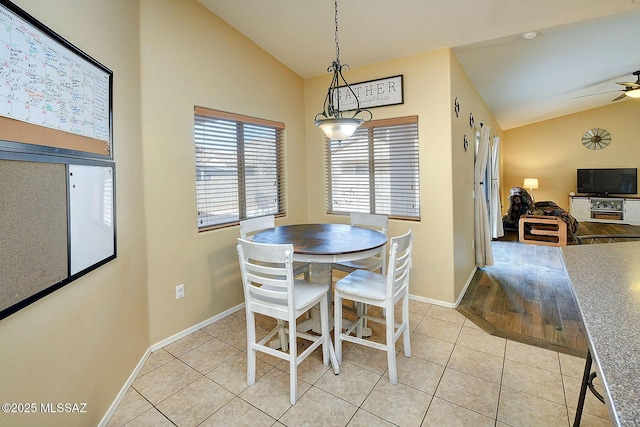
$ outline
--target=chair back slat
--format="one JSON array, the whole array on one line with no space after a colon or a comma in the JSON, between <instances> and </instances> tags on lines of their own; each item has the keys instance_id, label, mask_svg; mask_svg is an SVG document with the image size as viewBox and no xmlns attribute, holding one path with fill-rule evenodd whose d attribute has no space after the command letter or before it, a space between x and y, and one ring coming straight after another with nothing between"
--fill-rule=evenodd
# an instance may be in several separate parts
<instances>
[{"instance_id":1,"label":"chair back slat","mask_svg":"<svg viewBox=\"0 0 640 427\"><path fill-rule=\"evenodd\" d=\"M256 294L265 296L286 298L288 289L286 281L282 279L284 276L280 278L275 277L269 278L260 275L247 273L247 279L252 286L251 292Z\"/></svg>"},{"instance_id":2,"label":"chair back slat","mask_svg":"<svg viewBox=\"0 0 640 427\"><path fill-rule=\"evenodd\" d=\"M252 236L256 233L263 230L273 228L275 227L275 215L268 215L266 216L252 218L240 221L240 235L242 239L247 240L252 240Z\"/></svg>"},{"instance_id":3,"label":"chair back slat","mask_svg":"<svg viewBox=\"0 0 640 427\"><path fill-rule=\"evenodd\" d=\"M350 219L351 225L372 227L375 228L387 235L388 221L388 216L384 215L376 214L372 214L352 212L350 215Z\"/></svg>"},{"instance_id":4,"label":"chair back slat","mask_svg":"<svg viewBox=\"0 0 640 427\"><path fill-rule=\"evenodd\" d=\"M356 226L371 228L382 233L386 236L388 236L388 217L387 215L352 212L350 215L350 221L351 225ZM383 274L386 274L387 252L387 244L381 248L379 253L380 263L380 268Z\"/></svg>"},{"instance_id":5,"label":"chair back slat","mask_svg":"<svg viewBox=\"0 0 640 427\"><path fill-rule=\"evenodd\" d=\"M293 306L294 297L293 254L293 246L289 244L278 244L280 245L256 243L248 240L239 239L237 248L240 262L240 267L245 297L245 304L257 304L277 310L281 310Z\"/></svg>"},{"instance_id":6,"label":"chair back slat","mask_svg":"<svg viewBox=\"0 0 640 427\"><path fill-rule=\"evenodd\" d=\"M406 234L392 238L390 242L391 250L390 250L387 279L387 287L386 292L388 298L405 291L409 284L409 275L412 264L411 259L413 236L411 229Z\"/></svg>"}]
</instances>

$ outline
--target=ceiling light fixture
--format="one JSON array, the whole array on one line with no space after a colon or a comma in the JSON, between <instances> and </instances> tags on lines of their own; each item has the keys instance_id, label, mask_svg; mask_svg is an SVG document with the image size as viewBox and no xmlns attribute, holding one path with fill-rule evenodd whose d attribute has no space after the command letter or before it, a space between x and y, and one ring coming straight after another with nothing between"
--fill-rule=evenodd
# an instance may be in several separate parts
<instances>
[{"instance_id":1,"label":"ceiling light fixture","mask_svg":"<svg viewBox=\"0 0 640 427\"><path fill-rule=\"evenodd\" d=\"M627 96L633 98L640 98L640 88L636 89L634 89L626 91L625 94Z\"/></svg>"},{"instance_id":2,"label":"ceiling light fixture","mask_svg":"<svg viewBox=\"0 0 640 427\"><path fill-rule=\"evenodd\" d=\"M527 32L523 34L522 33L522 38L528 40L534 39L537 35L537 32L533 32Z\"/></svg>"},{"instance_id":3,"label":"ceiling light fixture","mask_svg":"<svg viewBox=\"0 0 640 427\"><path fill-rule=\"evenodd\" d=\"M368 121L372 119L372 114L369 110L361 109L359 99L354 91L343 76L343 72L349 69L349 65L340 63L339 54L338 19L338 9L337 0L334 0L335 14L335 32L336 58L328 68L327 71L333 73L333 77L325 98L323 111L317 114L315 118L315 123L324 133L329 139L340 141L348 139L365 120L358 116L364 114L365 118L368 113ZM352 104L351 96L355 101L355 109L343 111L340 104L343 101L349 100Z\"/></svg>"}]
</instances>

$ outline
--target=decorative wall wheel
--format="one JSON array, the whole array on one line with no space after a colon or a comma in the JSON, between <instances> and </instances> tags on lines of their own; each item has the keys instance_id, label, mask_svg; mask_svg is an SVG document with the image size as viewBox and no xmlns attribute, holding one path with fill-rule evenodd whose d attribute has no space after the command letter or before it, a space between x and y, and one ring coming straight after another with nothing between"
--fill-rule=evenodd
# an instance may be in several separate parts
<instances>
[{"instance_id":1,"label":"decorative wall wheel","mask_svg":"<svg viewBox=\"0 0 640 427\"><path fill-rule=\"evenodd\" d=\"M610 144L611 140L611 136L608 131L600 128L595 128L593 129L589 129L582 137L582 143L586 148L590 149L597 150L605 148Z\"/></svg>"}]
</instances>

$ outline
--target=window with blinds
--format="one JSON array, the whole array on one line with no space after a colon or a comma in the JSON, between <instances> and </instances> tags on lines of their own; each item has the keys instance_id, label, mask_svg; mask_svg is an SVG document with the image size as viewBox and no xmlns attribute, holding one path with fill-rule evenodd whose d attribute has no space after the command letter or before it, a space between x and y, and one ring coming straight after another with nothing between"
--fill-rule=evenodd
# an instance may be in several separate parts
<instances>
[{"instance_id":1,"label":"window with blinds","mask_svg":"<svg viewBox=\"0 0 640 427\"><path fill-rule=\"evenodd\" d=\"M336 214L358 212L384 214L394 218L420 220L418 135L417 116L365 122L350 139L342 141L325 140L327 212Z\"/></svg>"},{"instance_id":2,"label":"window with blinds","mask_svg":"<svg viewBox=\"0 0 640 427\"><path fill-rule=\"evenodd\" d=\"M285 214L284 163L283 143L284 135L284 124L276 122L208 109L195 106L194 132L196 169L197 223L200 231L236 223L244 219L271 214L278 215Z\"/></svg>"}]
</instances>

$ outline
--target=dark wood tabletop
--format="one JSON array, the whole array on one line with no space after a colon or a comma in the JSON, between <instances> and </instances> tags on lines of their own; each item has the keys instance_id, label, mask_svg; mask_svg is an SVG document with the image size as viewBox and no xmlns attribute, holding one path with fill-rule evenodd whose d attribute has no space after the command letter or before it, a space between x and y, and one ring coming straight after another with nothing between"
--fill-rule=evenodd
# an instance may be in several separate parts
<instances>
[{"instance_id":1,"label":"dark wood tabletop","mask_svg":"<svg viewBox=\"0 0 640 427\"><path fill-rule=\"evenodd\" d=\"M309 255L335 255L361 252L379 248L387 243L387 238L383 233L367 228L341 224L301 224L280 226L259 232L253 238L253 242L273 244L293 244L295 253Z\"/></svg>"}]
</instances>

